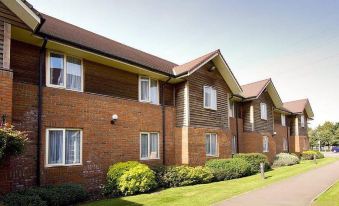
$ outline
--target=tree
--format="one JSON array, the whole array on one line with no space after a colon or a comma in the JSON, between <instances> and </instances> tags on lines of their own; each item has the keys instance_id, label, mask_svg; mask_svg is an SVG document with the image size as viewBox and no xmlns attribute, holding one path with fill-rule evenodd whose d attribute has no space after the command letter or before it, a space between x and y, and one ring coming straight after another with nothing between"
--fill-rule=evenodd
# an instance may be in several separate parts
<instances>
[{"instance_id":1,"label":"tree","mask_svg":"<svg viewBox=\"0 0 339 206\"><path fill-rule=\"evenodd\" d=\"M327 121L324 124L320 125L313 130L311 130L307 131L309 132L310 142L312 146L314 146L318 145L318 141L320 140L321 146L328 146L337 145L339 142L339 123L335 123Z\"/></svg>"}]
</instances>

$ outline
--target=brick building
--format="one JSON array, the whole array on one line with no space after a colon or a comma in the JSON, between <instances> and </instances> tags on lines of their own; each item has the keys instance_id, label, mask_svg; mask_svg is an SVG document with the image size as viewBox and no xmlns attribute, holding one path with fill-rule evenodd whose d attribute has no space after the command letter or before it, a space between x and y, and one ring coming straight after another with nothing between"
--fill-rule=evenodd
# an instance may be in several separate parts
<instances>
[{"instance_id":1,"label":"brick building","mask_svg":"<svg viewBox=\"0 0 339 206\"><path fill-rule=\"evenodd\" d=\"M30 4L22 0L1 0L0 5L0 54L0 114L18 130L27 131L29 140L24 154L17 157L8 157L0 164L0 193L32 186L71 182L83 184L88 190L97 190L104 183L108 167L116 162L134 160L151 165L177 165L182 164L201 165L211 158L230 158L236 152L264 152L272 161L275 154L282 151L299 152L307 148L308 142L305 126L308 118L314 117L308 100L303 109L297 104L287 103L283 104L271 80L267 80L254 84L256 96L250 94L253 87L240 86L219 50L214 51L181 65L176 64L106 38L36 11ZM292 131L288 136L290 124L298 125ZM285 118L286 123L279 122L279 115ZM262 110L267 117L262 119ZM291 118L300 123L292 123Z\"/></svg>"}]
</instances>

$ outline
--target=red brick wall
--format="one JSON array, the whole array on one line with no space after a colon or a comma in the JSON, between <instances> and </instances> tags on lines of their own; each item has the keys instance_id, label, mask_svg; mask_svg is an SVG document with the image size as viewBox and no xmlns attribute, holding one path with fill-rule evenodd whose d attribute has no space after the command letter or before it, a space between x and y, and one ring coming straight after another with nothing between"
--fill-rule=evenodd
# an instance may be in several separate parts
<instances>
[{"instance_id":1,"label":"red brick wall","mask_svg":"<svg viewBox=\"0 0 339 206\"><path fill-rule=\"evenodd\" d=\"M276 133L273 138L275 142L276 146L276 152L277 154L283 152L288 152L287 150L285 151L283 149L283 142L285 138L288 138L287 127L283 126L280 124L275 124L274 127L274 129Z\"/></svg>"}]
</instances>

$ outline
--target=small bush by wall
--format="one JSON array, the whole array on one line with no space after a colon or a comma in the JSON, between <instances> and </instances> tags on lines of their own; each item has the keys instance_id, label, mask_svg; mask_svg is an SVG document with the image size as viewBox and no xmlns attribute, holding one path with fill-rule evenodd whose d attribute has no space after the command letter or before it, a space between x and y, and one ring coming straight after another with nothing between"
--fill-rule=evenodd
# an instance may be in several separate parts
<instances>
[{"instance_id":1,"label":"small bush by wall","mask_svg":"<svg viewBox=\"0 0 339 206\"><path fill-rule=\"evenodd\" d=\"M61 206L66 205L70 205L78 203L84 201L87 197L87 193L84 188L80 185L74 184L65 184L61 185L50 186L30 188L22 191L10 193L4 196L3 200L4 204L9 206L20 205L29 205L46 206L44 205L53 206L59 205Z\"/></svg>"},{"instance_id":2,"label":"small bush by wall","mask_svg":"<svg viewBox=\"0 0 339 206\"><path fill-rule=\"evenodd\" d=\"M316 156L316 158L319 159L324 158L324 156L321 152L314 150L309 150L307 151L303 151L301 155L301 158L304 160L313 160L314 156L315 154Z\"/></svg>"},{"instance_id":3,"label":"small bush by wall","mask_svg":"<svg viewBox=\"0 0 339 206\"><path fill-rule=\"evenodd\" d=\"M231 159L216 159L210 160L206 162L206 167L211 168L213 172L214 176L217 181L227 180L246 176L250 174L251 172L251 166L246 160L239 158L235 158Z\"/></svg>"},{"instance_id":4,"label":"small bush by wall","mask_svg":"<svg viewBox=\"0 0 339 206\"><path fill-rule=\"evenodd\" d=\"M267 156L263 154L259 153L240 153L234 155L234 158L238 158L246 160L251 166L250 174L254 174L259 172L260 168L260 163L264 163L265 165L265 171L269 170L270 168L269 162Z\"/></svg>"},{"instance_id":5,"label":"small bush by wall","mask_svg":"<svg viewBox=\"0 0 339 206\"><path fill-rule=\"evenodd\" d=\"M276 155L273 165L273 167L288 166L292 165L299 164L299 159L296 155L285 153L281 153Z\"/></svg>"},{"instance_id":6,"label":"small bush by wall","mask_svg":"<svg viewBox=\"0 0 339 206\"><path fill-rule=\"evenodd\" d=\"M213 171L208 168L203 167L199 166L200 167L178 166L172 166L174 167L169 167L165 168L161 173L164 175L159 175L161 181L160 181L164 187L175 187L191 185L204 183L208 183L212 181L214 177L212 172Z\"/></svg>"}]
</instances>

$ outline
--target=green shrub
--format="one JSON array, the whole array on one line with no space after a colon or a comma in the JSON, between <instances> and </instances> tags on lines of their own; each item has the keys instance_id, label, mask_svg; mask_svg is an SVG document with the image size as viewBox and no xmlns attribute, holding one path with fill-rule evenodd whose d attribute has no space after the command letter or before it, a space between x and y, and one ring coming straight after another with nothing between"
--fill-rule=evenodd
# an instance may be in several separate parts
<instances>
[{"instance_id":1,"label":"green shrub","mask_svg":"<svg viewBox=\"0 0 339 206\"><path fill-rule=\"evenodd\" d=\"M215 179L218 181L233 179L246 176L250 174L251 172L251 166L246 160L238 158L235 158L231 159L216 159L210 160L206 162L206 167L211 168L213 172Z\"/></svg>"},{"instance_id":2,"label":"green shrub","mask_svg":"<svg viewBox=\"0 0 339 206\"><path fill-rule=\"evenodd\" d=\"M162 187L166 187L166 184L163 182L164 178L163 178L167 168L169 167L163 166L152 166L151 169L155 172L156 180L157 184L158 182L158 186Z\"/></svg>"},{"instance_id":3,"label":"green shrub","mask_svg":"<svg viewBox=\"0 0 339 206\"><path fill-rule=\"evenodd\" d=\"M273 165L274 167L287 166L298 164L299 164L299 159L296 155L285 153L279 153L281 154L277 154L274 161Z\"/></svg>"},{"instance_id":4,"label":"green shrub","mask_svg":"<svg viewBox=\"0 0 339 206\"><path fill-rule=\"evenodd\" d=\"M212 171L208 168L203 167L199 166L200 167L179 166L176 166L172 167L167 167L163 174L162 181L161 181L165 187L175 187L191 185L211 182L213 179L213 175Z\"/></svg>"},{"instance_id":5,"label":"green shrub","mask_svg":"<svg viewBox=\"0 0 339 206\"><path fill-rule=\"evenodd\" d=\"M16 130L15 131L13 126L5 125L7 126L0 127L0 160L1 160L7 155L18 155L22 154L24 150L24 146L27 141L27 135L25 132L21 132Z\"/></svg>"},{"instance_id":6,"label":"green shrub","mask_svg":"<svg viewBox=\"0 0 339 206\"><path fill-rule=\"evenodd\" d=\"M104 189L104 194L109 195L107 194L111 194L116 195L120 193L119 188L118 190L119 184L119 179L124 173L137 166L141 164L140 163L135 161L129 161L125 162L120 162L112 165L109 169L107 175L107 183Z\"/></svg>"},{"instance_id":7,"label":"green shrub","mask_svg":"<svg viewBox=\"0 0 339 206\"><path fill-rule=\"evenodd\" d=\"M259 153L240 153L234 155L234 158L238 158L246 160L250 165L251 166L250 173L250 174L254 174L259 172L260 170L260 163L265 163L265 171L266 171L270 169L270 167L267 156L263 154Z\"/></svg>"},{"instance_id":8,"label":"green shrub","mask_svg":"<svg viewBox=\"0 0 339 206\"><path fill-rule=\"evenodd\" d=\"M85 189L81 185L73 184L63 184L60 185L30 188L25 190L13 193L10 193L4 197L4 203L7 205L41 205L58 206L75 204L81 202L85 200L87 196Z\"/></svg>"},{"instance_id":9,"label":"green shrub","mask_svg":"<svg viewBox=\"0 0 339 206\"><path fill-rule=\"evenodd\" d=\"M304 160L313 160L314 158L314 156L315 154L317 159L321 159L325 157L324 156L321 152L314 150L310 150L306 151L303 151L301 155L301 158Z\"/></svg>"},{"instance_id":10,"label":"green shrub","mask_svg":"<svg viewBox=\"0 0 339 206\"><path fill-rule=\"evenodd\" d=\"M143 164L140 164L136 166L125 172L119 179L118 183L118 187L121 192L126 195L131 195L142 192L146 192L155 188L156 188L157 184L155 175L153 171L147 166Z\"/></svg>"}]
</instances>

